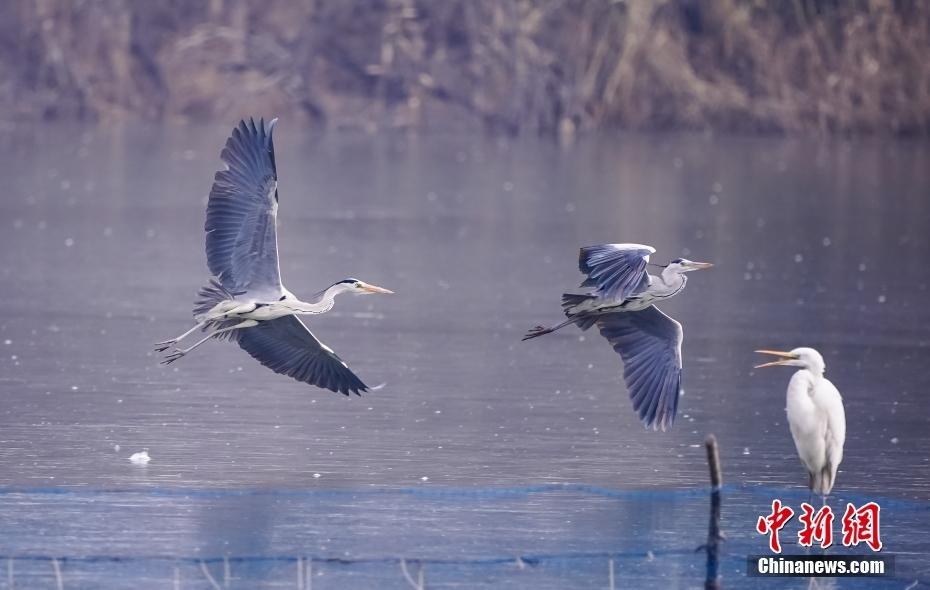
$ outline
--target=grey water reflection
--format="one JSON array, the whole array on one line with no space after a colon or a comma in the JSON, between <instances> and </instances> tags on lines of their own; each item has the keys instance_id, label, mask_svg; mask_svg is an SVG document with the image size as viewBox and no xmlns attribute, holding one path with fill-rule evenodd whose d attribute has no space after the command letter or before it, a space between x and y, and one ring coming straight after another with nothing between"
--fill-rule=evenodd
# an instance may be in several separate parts
<instances>
[{"instance_id":1,"label":"grey water reflection","mask_svg":"<svg viewBox=\"0 0 930 590\"><path fill-rule=\"evenodd\" d=\"M187 328L191 298L206 277L202 246L203 207L226 128L128 127L109 131L65 127L10 128L0 138L5 191L0 203L0 394L0 485L34 489L198 489L336 490L390 487L481 487L573 482L623 489L685 488L705 485L702 439L710 431L719 438L726 482L799 489L805 484L784 419L784 390L791 371L752 372L755 347L818 347L846 401L849 435L836 493L930 501L930 374L927 370L930 227L928 145L908 142L829 142L680 135L590 137L567 149L537 139L503 140L480 137L353 136L310 133L281 122L276 139L281 193L280 245L284 280L294 293L309 293L348 275L396 290L394 297L340 299L334 311L310 324L367 382L386 386L360 399L347 399L273 375L228 343L211 343L166 370L150 352L150 344ZM361 538L376 538L372 550L386 550L398 532L423 541L405 547L457 551L469 510L455 507L442 543L429 543L430 514L409 520L409 505L368 520L347 509L338 522L307 523L288 503L236 497L183 507L173 495L139 500L112 498L77 505L30 497L4 496L5 528L18 530L33 518L73 531L62 552L173 555L176 551L271 554L293 549L337 550L322 541L349 530L346 552ZM685 325L685 393L676 427L668 433L644 432L630 410L614 353L594 333L569 332L521 344L526 327L558 318L559 293L577 284L576 247L603 241L637 241L655 245L658 261L683 255L716 262L715 270L693 276L685 292L662 307ZM905 512L900 523L888 523L889 546L927 562L927 547L915 541L917 512ZM107 518L108 508L126 503L153 514L144 546L138 543L138 521ZM10 535L0 549L8 553L40 552L49 540ZM580 519L584 525L552 536L572 548L606 521ZM750 522L725 522L732 503L724 499L724 528L755 543ZM670 575L687 587L703 577L702 563ZM154 460L144 468L130 464L126 457L146 447ZM694 524L695 548L707 530L704 511ZM479 527L469 542L478 548L493 532ZM679 538L682 524L650 534ZM764 500L739 507L748 520ZM520 524L506 509L500 526ZM628 528L598 533L622 539ZM639 512L642 506L620 504L619 512ZM638 516L658 519L662 506ZM528 538L519 550L538 550Z\"/></svg>"}]
</instances>

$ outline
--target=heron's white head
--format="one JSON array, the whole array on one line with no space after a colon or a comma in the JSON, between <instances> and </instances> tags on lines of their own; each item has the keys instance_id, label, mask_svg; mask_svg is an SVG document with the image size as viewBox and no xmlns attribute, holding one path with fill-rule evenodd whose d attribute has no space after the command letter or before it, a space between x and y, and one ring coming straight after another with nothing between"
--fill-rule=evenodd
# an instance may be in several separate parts
<instances>
[{"instance_id":1,"label":"heron's white head","mask_svg":"<svg viewBox=\"0 0 930 590\"><path fill-rule=\"evenodd\" d=\"M373 294L393 294L393 291L384 288L369 284L354 278L348 278L334 284L330 289L334 290L334 294L345 293L350 293L358 295Z\"/></svg>"},{"instance_id":2,"label":"heron's white head","mask_svg":"<svg viewBox=\"0 0 930 590\"><path fill-rule=\"evenodd\" d=\"M668 263L664 272L684 273L696 270L706 269L712 267L713 263L703 262L697 262L682 258L676 258Z\"/></svg>"},{"instance_id":3,"label":"heron's white head","mask_svg":"<svg viewBox=\"0 0 930 590\"><path fill-rule=\"evenodd\" d=\"M817 375L822 375L825 369L825 363L820 353L816 349L805 347L800 347L787 352L776 351L772 350L756 350L757 353L767 354L781 357L779 360L773 361L755 366L754 368L760 368L779 365L800 367L808 370Z\"/></svg>"}]
</instances>

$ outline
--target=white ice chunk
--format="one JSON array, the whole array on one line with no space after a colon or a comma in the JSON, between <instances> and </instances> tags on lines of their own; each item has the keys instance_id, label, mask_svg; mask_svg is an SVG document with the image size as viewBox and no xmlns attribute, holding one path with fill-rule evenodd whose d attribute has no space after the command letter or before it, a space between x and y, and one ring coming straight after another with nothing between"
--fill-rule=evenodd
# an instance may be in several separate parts
<instances>
[{"instance_id":1,"label":"white ice chunk","mask_svg":"<svg viewBox=\"0 0 930 590\"><path fill-rule=\"evenodd\" d=\"M148 463L151 459L147 451L143 449L143 451L135 453L129 457L129 461L134 464L143 465Z\"/></svg>"}]
</instances>

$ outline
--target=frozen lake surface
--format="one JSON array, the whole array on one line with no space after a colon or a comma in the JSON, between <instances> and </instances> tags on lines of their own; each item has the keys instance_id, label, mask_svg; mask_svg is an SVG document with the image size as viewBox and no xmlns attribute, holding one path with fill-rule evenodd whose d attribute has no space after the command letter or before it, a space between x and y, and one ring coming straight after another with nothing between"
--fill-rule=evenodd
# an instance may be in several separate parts
<instances>
[{"instance_id":1,"label":"frozen lake surface","mask_svg":"<svg viewBox=\"0 0 930 590\"><path fill-rule=\"evenodd\" d=\"M16 587L55 588L54 557L66 588L167 588L177 574L183 588L212 588L200 560L222 588L225 558L230 558L230 588L298 588L297 557L315 558L312 588L407 588L398 560L422 560L428 588L607 588L608 562L614 558L617 588L702 588L707 514L704 437L711 432L720 440L725 482L723 587L808 588L808 581L746 579L745 556L767 551L753 524L776 496L798 508L808 492L783 413L789 369L752 370L756 348L816 347L846 402L847 450L830 504L841 513L846 501L882 503L883 542L898 559L895 581L837 579L818 588L930 587L930 369L930 199L930 145L905 142L831 142L668 135L586 138L568 149L537 139L321 135L282 123L277 128L282 273L289 290L305 296L349 275L395 290L394 297L340 297L333 312L307 322L369 385L387 384L361 398L346 398L272 374L231 343L210 343L166 369L150 347L190 326L190 302L207 277L203 249L204 203L228 128L131 127L109 131L63 127L7 128L0 139L0 168L6 181L0 204L0 302L0 589L12 556ZM684 324L684 389L676 425L669 433L645 432L631 410L615 353L596 333L571 330L521 344L526 328L559 319L559 295L579 283L578 246L619 240L654 244L656 263L680 256L715 262L714 270L692 274L686 291L661 308ZM128 456L145 449L152 461L134 465Z\"/></svg>"}]
</instances>

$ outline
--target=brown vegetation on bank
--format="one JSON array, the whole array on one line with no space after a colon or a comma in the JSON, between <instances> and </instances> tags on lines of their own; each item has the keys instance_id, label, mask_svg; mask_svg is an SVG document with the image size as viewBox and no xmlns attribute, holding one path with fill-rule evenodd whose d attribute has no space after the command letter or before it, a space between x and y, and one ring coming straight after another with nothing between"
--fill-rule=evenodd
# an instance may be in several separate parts
<instances>
[{"instance_id":1,"label":"brown vegetation on bank","mask_svg":"<svg viewBox=\"0 0 930 590\"><path fill-rule=\"evenodd\" d=\"M0 7L0 119L233 119L249 112L302 118L322 124L363 128L398 127L439 129L481 127L515 133L528 130L569 133L607 126L641 129L673 128L831 133L927 134L930 129L930 3L914 0L310 0L207 0L138 2L129 0L5 0Z\"/></svg>"}]
</instances>

